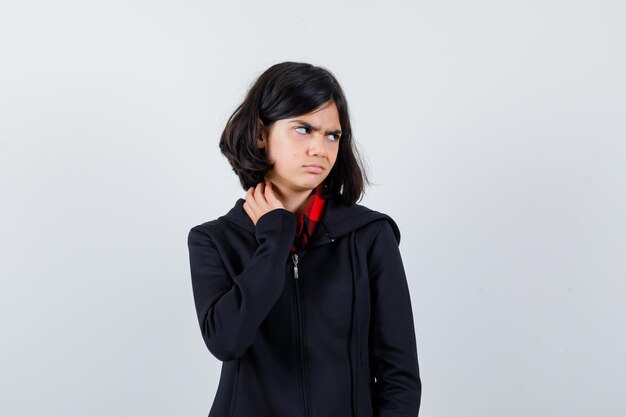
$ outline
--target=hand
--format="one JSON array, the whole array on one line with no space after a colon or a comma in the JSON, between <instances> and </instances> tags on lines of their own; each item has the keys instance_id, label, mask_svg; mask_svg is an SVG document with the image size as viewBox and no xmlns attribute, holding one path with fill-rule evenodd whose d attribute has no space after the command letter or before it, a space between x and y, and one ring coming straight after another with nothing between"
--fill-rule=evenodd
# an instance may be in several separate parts
<instances>
[{"instance_id":1,"label":"hand","mask_svg":"<svg viewBox=\"0 0 626 417\"><path fill-rule=\"evenodd\" d=\"M259 182L256 187L250 187L247 191L245 197L246 201L243 205L244 209L253 222L255 226L259 218L266 213L277 208L284 208L283 204L274 194L271 181L267 181L263 182Z\"/></svg>"}]
</instances>

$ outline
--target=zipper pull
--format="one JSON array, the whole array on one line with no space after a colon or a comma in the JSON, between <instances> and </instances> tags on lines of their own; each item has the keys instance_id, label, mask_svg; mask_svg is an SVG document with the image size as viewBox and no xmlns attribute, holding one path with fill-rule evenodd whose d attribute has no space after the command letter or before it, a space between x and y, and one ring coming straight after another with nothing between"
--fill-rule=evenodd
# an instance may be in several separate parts
<instances>
[{"instance_id":1,"label":"zipper pull","mask_svg":"<svg viewBox=\"0 0 626 417\"><path fill-rule=\"evenodd\" d=\"M294 264L294 278L297 279L298 279L298 270L297 266L298 262L298 255L295 253L293 253L292 256L292 260Z\"/></svg>"}]
</instances>

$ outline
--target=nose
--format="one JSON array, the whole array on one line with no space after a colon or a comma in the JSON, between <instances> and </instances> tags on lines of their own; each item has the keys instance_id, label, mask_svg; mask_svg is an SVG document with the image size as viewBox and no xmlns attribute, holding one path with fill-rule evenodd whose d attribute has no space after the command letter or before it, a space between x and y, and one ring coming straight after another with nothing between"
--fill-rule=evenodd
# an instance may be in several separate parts
<instances>
[{"instance_id":1,"label":"nose","mask_svg":"<svg viewBox=\"0 0 626 417\"><path fill-rule=\"evenodd\" d=\"M319 134L312 135L312 138L309 144L309 150L308 148L309 155L316 156L325 156L325 151L324 138L323 134L319 133Z\"/></svg>"}]
</instances>

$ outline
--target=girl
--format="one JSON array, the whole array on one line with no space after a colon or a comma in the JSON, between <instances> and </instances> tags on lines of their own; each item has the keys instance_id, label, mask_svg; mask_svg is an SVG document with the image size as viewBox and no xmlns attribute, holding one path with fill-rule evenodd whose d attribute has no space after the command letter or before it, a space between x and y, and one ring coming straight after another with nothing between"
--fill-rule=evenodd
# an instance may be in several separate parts
<instances>
[{"instance_id":1,"label":"girl","mask_svg":"<svg viewBox=\"0 0 626 417\"><path fill-rule=\"evenodd\" d=\"M328 70L305 63L285 62L271 66L258 78L230 118L221 136L220 146L246 192L225 215L191 228L188 239L193 294L202 336L209 351L223 363L218 388L208 417L416 417L420 408L421 388L410 295L399 249L400 231L392 217L358 204L368 181L352 139L347 102L339 83Z\"/></svg>"}]
</instances>

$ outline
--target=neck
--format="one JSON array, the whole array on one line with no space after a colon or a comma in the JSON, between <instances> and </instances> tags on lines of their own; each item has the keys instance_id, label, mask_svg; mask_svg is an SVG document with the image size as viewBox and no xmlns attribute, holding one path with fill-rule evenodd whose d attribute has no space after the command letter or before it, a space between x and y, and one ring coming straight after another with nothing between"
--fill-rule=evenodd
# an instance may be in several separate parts
<instances>
[{"instance_id":1,"label":"neck","mask_svg":"<svg viewBox=\"0 0 626 417\"><path fill-rule=\"evenodd\" d=\"M275 184L274 190L277 197L283 204L286 209L291 212L296 214L298 216L303 212L306 206L306 203L312 191L312 190L295 191L291 190L287 192L280 186Z\"/></svg>"}]
</instances>

